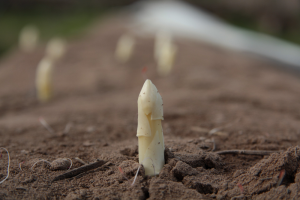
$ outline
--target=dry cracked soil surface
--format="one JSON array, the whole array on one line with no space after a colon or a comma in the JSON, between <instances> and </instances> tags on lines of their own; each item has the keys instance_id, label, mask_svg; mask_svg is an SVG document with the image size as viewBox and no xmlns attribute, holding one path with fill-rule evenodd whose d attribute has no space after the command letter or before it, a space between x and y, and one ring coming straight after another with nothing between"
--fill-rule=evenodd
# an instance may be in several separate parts
<instances>
[{"instance_id":1,"label":"dry cracked soil surface","mask_svg":"<svg viewBox=\"0 0 300 200\"><path fill-rule=\"evenodd\" d=\"M154 37L138 37L134 55L128 63L120 64L113 58L117 39L126 31L124 19L114 18L104 21L93 28L85 35L69 41L66 55L55 64L54 81L55 94L53 99L46 103L39 103L35 97L34 80L36 66L44 55L45 45L40 45L34 52L26 53L16 50L6 55L0 62L0 147L5 147L10 152L10 177L0 185L0 199L132 199L268 199L300 199L298 188L300 183L300 149L297 145L300 141L300 74L282 70L273 63L245 54L230 51L195 41L175 39L179 50L173 70L170 75L163 77L157 75L155 62L153 58ZM136 130L137 124L137 98L146 76L155 84L163 98L164 104L164 117L163 126L166 150L166 164L158 176L154 177L145 176L142 167L133 186L134 176L139 166L138 159ZM99 161L105 161L104 165L62 180L52 181L55 177L77 168ZM6 152L2 151L0 162L0 175L2 181L6 175L7 159ZM50 133L39 123L39 117L43 117L54 131ZM226 150L249 150L244 152L219 152ZM148 69L146 74L141 73L144 66Z\"/></svg>"}]
</instances>

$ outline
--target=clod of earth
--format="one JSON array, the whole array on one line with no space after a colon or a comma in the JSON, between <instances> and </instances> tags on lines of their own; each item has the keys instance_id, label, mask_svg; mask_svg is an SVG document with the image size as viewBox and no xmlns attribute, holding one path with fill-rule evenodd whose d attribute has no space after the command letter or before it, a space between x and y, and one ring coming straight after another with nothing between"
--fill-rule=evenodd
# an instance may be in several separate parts
<instances>
[{"instance_id":1,"label":"clod of earth","mask_svg":"<svg viewBox=\"0 0 300 200\"><path fill-rule=\"evenodd\" d=\"M134 147L136 148L127 148L120 150L120 152L122 155L131 156L136 156L138 153L138 146Z\"/></svg>"},{"instance_id":2,"label":"clod of earth","mask_svg":"<svg viewBox=\"0 0 300 200\"><path fill-rule=\"evenodd\" d=\"M233 197L239 195L240 192L236 186L236 182L240 183L243 186L245 195L258 195L256 199L263 199L267 196L273 196L280 195L278 197L284 193L284 192L288 192L288 196L292 198L297 192L297 185L296 181L298 176L297 175L297 170L300 163L299 162L300 150L299 146L288 148L285 152L271 154L268 158L263 159L255 165L249 169L248 173L243 173L238 176L231 181L228 185L228 189L222 189L217 193L223 196L232 198ZM282 183L283 185L277 188L275 188L280 178L280 173L284 168L286 175L285 176Z\"/></svg>"},{"instance_id":3,"label":"clod of earth","mask_svg":"<svg viewBox=\"0 0 300 200\"><path fill-rule=\"evenodd\" d=\"M55 171L56 170L66 170L71 168L72 164L72 163L71 159L67 158L59 158L51 162L51 166L50 169Z\"/></svg>"}]
</instances>

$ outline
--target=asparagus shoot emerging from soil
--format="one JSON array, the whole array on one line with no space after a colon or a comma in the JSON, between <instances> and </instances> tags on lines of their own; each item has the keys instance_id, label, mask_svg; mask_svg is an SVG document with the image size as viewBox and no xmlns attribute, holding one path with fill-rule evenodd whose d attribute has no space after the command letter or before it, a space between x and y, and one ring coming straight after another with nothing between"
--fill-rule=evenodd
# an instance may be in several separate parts
<instances>
[{"instance_id":1,"label":"asparagus shoot emerging from soil","mask_svg":"<svg viewBox=\"0 0 300 200\"><path fill-rule=\"evenodd\" d=\"M169 43L171 39L171 37L169 33L165 31L158 31L155 36L154 51L154 59L157 61L160 54L161 47L162 47L164 43Z\"/></svg>"},{"instance_id":2,"label":"asparagus shoot emerging from soil","mask_svg":"<svg viewBox=\"0 0 300 200\"><path fill-rule=\"evenodd\" d=\"M27 25L29 26L26 26L21 30L19 38L19 45L22 50L26 52L29 52L33 50L36 46L38 42L39 36L39 31L36 26L31 25Z\"/></svg>"},{"instance_id":3,"label":"asparagus shoot emerging from soil","mask_svg":"<svg viewBox=\"0 0 300 200\"><path fill-rule=\"evenodd\" d=\"M133 52L134 47L135 43L135 41L133 37L129 35L122 35L119 39L116 48L115 56L117 60L121 63L126 63L130 58Z\"/></svg>"},{"instance_id":4,"label":"asparagus shoot emerging from soil","mask_svg":"<svg viewBox=\"0 0 300 200\"><path fill-rule=\"evenodd\" d=\"M46 49L46 57L54 61L55 61L62 57L64 54L66 50L66 45L64 40L60 38L52 38L48 43Z\"/></svg>"},{"instance_id":5,"label":"asparagus shoot emerging from soil","mask_svg":"<svg viewBox=\"0 0 300 200\"><path fill-rule=\"evenodd\" d=\"M169 74L171 72L172 68L175 58L177 50L177 48L173 42L172 43L172 38L169 34L162 32L164 33L161 33L157 34L155 42L154 55L155 58L157 62L157 70L159 75L161 76L165 76Z\"/></svg>"},{"instance_id":6,"label":"asparagus shoot emerging from soil","mask_svg":"<svg viewBox=\"0 0 300 200\"><path fill-rule=\"evenodd\" d=\"M139 163L144 165L146 175L158 175L162 168L165 163L164 156L164 143L163 132L161 122L163 119L163 103L162 98L154 84L148 79L147 79L144 84L138 98L138 123L137 132L139 151Z\"/></svg>"},{"instance_id":7,"label":"asparagus shoot emerging from soil","mask_svg":"<svg viewBox=\"0 0 300 200\"><path fill-rule=\"evenodd\" d=\"M41 102L45 102L49 100L52 96L52 76L53 66L52 62L49 59L45 58L41 60L37 68L36 75L36 87L37 97Z\"/></svg>"}]
</instances>

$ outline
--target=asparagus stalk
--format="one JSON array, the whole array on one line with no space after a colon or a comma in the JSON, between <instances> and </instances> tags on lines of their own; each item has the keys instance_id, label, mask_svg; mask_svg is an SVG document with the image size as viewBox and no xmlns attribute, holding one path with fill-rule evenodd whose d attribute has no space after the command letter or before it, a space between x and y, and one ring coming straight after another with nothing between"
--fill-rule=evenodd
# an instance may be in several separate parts
<instances>
[{"instance_id":1,"label":"asparagus stalk","mask_svg":"<svg viewBox=\"0 0 300 200\"><path fill-rule=\"evenodd\" d=\"M146 175L158 175L162 168L165 163L164 156L164 143L163 132L161 122L163 119L163 103L162 98L154 84L148 79L147 79L144 84L138 98L138 123L137 132L139 151L139 163L144 165Z\"/></svg>"},{"instance_id":2,"label":"asparagus stalk","mask_svg":"<svg viewBox=\"0 0 300 200\"><path fill-rule=\"evenodd\" d=\"M38 99L42 102L45 102L49 100L52 96L52 77L53 65L51 61L49 59L45 58L41 60L37 68L36 75L36 87L37 95Z\"/></svg>"},{"instance_id":3,"label":"asparagus stalk","mask_svg":"<svg viewBox=\"0 0 300 200\"><path fill-rule=\"evenodd\" d=\"M159 75L161 76L165 76L169 74L171 72L172 68L175 58L177 50L177 48L173 42L172 41L172 37L166 32L159 32L156 36L154 52L154 57L157 62L157 70Z\"/></svg>"},{"instance_id":4,"label":"asparagus stalk","mask_svg":"<svg viewBox=\"0 0 300 200\"><path fill-rule=\"evenodd\" d=\"M135 41L133 37L129 35L122 35L119 39L117 45L115 55L116 59L121 63L126 63L130 58L133 52L134 47L135 43Z\"/></svg>"},{"instance_id":5,"label":"asparagus stalk","mask_svg":"<svg viewBox=\"0 0 300 200\"><path fill-rule=\"evenodd\" d=\"M21 30L19 38L19 45L22 51L29 52L33 50L37 45L39 38L39 32L38 28L32 25L27 25Z\"/></svg>"},{"instance_id":6,"label":"asparagus stalk","mask_svg":"<svg viewBox=\"0 0 300 200\"><path fill-rule=\"evenodd\" d=\"M54 61L55 61L62 57L64 54L66 50L66 45L64 40L60 38L52 38L48 43L46 49L46 57Z\"/></svg>"}]
</instances>

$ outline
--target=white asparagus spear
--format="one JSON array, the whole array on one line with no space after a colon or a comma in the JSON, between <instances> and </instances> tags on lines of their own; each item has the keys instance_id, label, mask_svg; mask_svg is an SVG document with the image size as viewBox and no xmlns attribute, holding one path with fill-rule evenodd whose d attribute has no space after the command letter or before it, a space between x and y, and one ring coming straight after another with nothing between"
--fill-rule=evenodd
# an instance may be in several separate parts
<instances>
[{"instance_id":1,"label":"white asparagus spear","mask_svg":"<svg viewBox=\"0 0 300 200\"><path fill-rule=\"evenodd\" d=\"M160 31L158 31L155 35L154 52L154 59L157 61L160 54L161 49L163 45L164 44L170 42L171 42L172 38L170 34L166 31L162 30Z\"/></svg>"},{"instance_id":2,"label":"white asparagus spear","mask_svg":"<svg viewBox=\"0 0 300 200\"><path fill-rule=\"evenodd\" d=\"M133 37L129 35L122 35L119 39L116 48L115 56L118 61L122 63L126 63L130 58L133 52L134 47L135 43L135 41Z\"/></svg>"},{"instance_id":3,"label":"white asparagus spear","mask_svg":"<svg viewBox=\"0 0 300 200\"><path fill-rule=\"evenodd\" d=\"M146 175L155 175L159 174L165 163L164 156L164 143L163 132L161 122L163 119L163 103L162 99L155 86L148 78L144 84L142 89L139 95L138 102L138 124L137 133L139 149L139 163L144 165Z\"/></svg>"},{"instance_id":4,"label":"white asparagus spear","mask_svg":"<svg viewBox=\"0 0 300 200\"><path fill-rule=\"evenodd\" d=\"M33 50L37 45L39 38L39 32L38 28L32 25L27 25L29 26L26 26L21 30L19 38L19 45L22 50L26 52L29 52Z\"/></svg>"},{"instance_id":5,"label":"white asparagus spear","mask_svg":"<svg viewBox=\"0 0 300 200\"><path fill-rule=\"evenodd\" d=\"M46 58L43 58L38 65L36 73L36 90L38 99L42 102L44 102L49 101L52 96L52 78L53 66L52 61Z\"/></svg>"},{"instance_id":6,"label":"white asparagus spear","mask_svg":"<svg viewBox=\"0 0 300 200\"><path fill-rule=\"evenodd\" d=\"M46 57L54 61L55 61L62 57L64 54L66 50L66 44L64 40L60 38L52 38L48 43L46 49Z\"/></svg>"},{"instance_id":7,"label":"white asparagus spear","mask_svg":"<svg viewBox=\"0 0 300 200\"><path fill-rule=\"evenodd\" d=\"M158 56L157 63L157 70L159 75L161 76L165 76L169 74L171 72L175 58L177 50L177 47L171 42L167 42L162 45L161 46L160 52Z\"/></svg>"},{"instance_id":8,"label":"white asparagus spear","mask_svg":"<svg viewBox=\"0 0 300 200\"><path fill-rule=\"evenodd\" d=\"M172 42L172 38L170 34L165 31L161 31L156 34L155 40L154 51L154 57L157 62L157 71L160 76L165 76L169 74L171 72L172 68L175 58L177 50L177 49L176 45Z\"/></svg>"}]
</instances>

